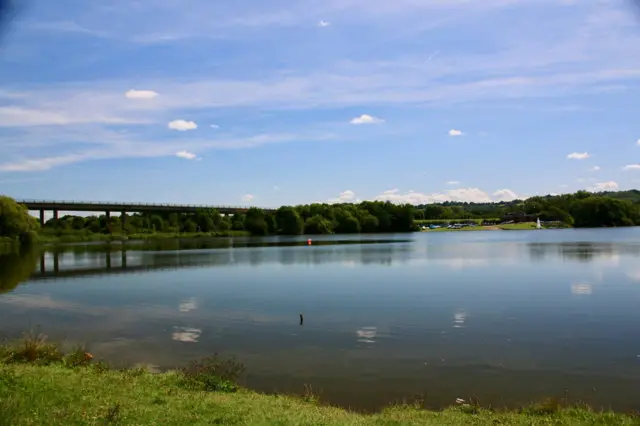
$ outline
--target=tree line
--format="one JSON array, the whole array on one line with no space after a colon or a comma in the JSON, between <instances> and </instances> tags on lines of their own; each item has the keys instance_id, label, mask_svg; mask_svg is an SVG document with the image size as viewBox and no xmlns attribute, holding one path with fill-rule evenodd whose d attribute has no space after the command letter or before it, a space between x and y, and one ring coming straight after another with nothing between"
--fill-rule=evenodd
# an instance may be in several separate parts
<instances>
[{"instance_id":1,"label":"tree line","mask_svg":"<svg viewBox=\"0 0 640 426\"><path fill-rule=\"evenodd\" d=\"M501 218L510 213L516 213L520 212L538 217L541 221L554 221L561 222L569 226L582 227L627 226L640 225L640 191L636 190L626 191L594 193L583 191L579 191L573 194L538 196L522 200L516 200L508 202L488 203L473 203L451 202L416 206L416 219L440 220L461 219L480 219Z\"/></svg>"},{"instance_id":2,"label":"tree line","mask_svg":"<svg viewBox=\"0 0 640 426\"><path fill-rule=\"evenodd\" d=\"M76 232L105 233L118 233L122 231L129 234L157 232L178 233L207 233L228 234L234 231L243 231L252 235L289 235L312 234L398 232L410 232L416 230L414 219L415 208L410 204L398 205L387 202L363 202L358 204L315 204L295 206L284 206L274 211L267 211L257 208L251 208L242 213L231 215L221 215L216 209L203 209L193 213L144 213L108 217L104 215L87 217L72 215L49 219L44 225L43 231L63 233Z\"/></svg>"},{"instance_id":3,"label":"tree line","mask_svg":"<svg viewBox=\"0 0 640 426\"><path fill-rule=\"evenodd\" d=\"M377 201L367 201L356 204L314 204L294 206L284 206L272 212L253 207L243 213L222 216L216 209L205 209L192 213L140 213L108 217L104 215L87 217L70 215L48 220L41 230L38 220L30 215L26 208L8 197L0 196L0 238L28 241L33 240L38 232L69 233L77 232L90 233L119 233L123 231L128 234L164 232L171 233L208 233L218 235L229 235L235 232L242 232L254 235L277 235L409 232L416 230L416 219L434 220L500 218L509 213L520 212L536 216L543 221L556 221L577 227L627 226L640 225L640 190L600 193L580 192L554 196L542 196L509 202L489 203L462 203L450 202L417 206Z\"/></svg>"}]
</instances>

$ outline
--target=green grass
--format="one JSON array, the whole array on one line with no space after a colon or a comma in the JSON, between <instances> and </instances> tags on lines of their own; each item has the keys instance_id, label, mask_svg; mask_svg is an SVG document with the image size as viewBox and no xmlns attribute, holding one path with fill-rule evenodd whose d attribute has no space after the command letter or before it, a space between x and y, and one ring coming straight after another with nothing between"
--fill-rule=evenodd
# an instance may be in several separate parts
<instances>
[{"instance_id":1,"label":"green grass","mask_svg":"<svg viewBox=\"0 0 640 426\"><path fill-rule=\"evenodd\" d=\"M526 230L537 229L537 223L527 222L525 223L518 223L502 225L498 225L499 228L503 230Z\"/></svg>"},{"instance_id":2,"label":"green grass","mask_svg":"<svg viewBox=\"0 0 640 426\"><path fill-rule=\"evenodd\" d=\"M496 230L489 227L475 226L477 227L466 227L458 229L442 228L432 229L428 229L421 231L424 232L455 232L476 231L483 231Z\"/></svg>"},{"instance_id":3,"label":"green grass","mask_svg":"<svg viewBox=\"0 0 640 426\"><path fill-rule=\"evenodd\" d=\"M497 218L491 218L487 219L448 219L426 220L415 220L416 225L429 225L433 224L437 225L442 224L469 223L475 223L479 225L484 221L493 222L500 222L501 219Z\"/></svg>"},{"instance_id":4,"label":"green grass","mask_svg":"<svg viewBox=\"0 0 640 426\"><path fill-rule=\"evenodd\" d=\"M92 367L69 368L62 365L38 366L28 364L0 365L0 425L103 425L107 424L164 425L209 425L213 424L234 425L477 425L485 424L521 425L627 425L638 424L638 418L615 413L596 413L586 409L563 409L555 404L542 404L517 412L494 412L469 405L463 405L439 412L428 411L409 406L388 408L381 413L366 415L326 406L294 397L265 395L242 389L234 393L197 391L184 388L181 373L152 374L142 370L108 371Z\"/></svg>"},{"instance_id":5,"label":"green grass","mask_svg":"<svg viewBox=\"0 0 640 426\"><path fill-rule=\"evenodd\" d=\"M464 403L442 411L426 411L417 405L390 407L376 414L362 414L324 405L308 389L303 396L266 395L237 387L234 382L245 368L234 360L222 360L214 356L200 362L193 363L181 370L154 375L143 369L111 370L102 363L92 364L90 355L80 347L65 355L53 344L47 342L44 336L31 332L20 342L0 347L0 425L213 425L400 425L629 425L640 424L638 417L610 412L595 412L587 408L564 408L558 401L550 400L516 411L493 411Z\"/></svg>"}]
</instances>

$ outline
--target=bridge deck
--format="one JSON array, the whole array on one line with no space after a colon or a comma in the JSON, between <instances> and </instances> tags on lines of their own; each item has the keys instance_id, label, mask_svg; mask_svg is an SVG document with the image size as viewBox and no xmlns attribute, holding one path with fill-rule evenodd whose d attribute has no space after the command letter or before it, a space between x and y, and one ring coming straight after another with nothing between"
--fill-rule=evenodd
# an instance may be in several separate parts
<instances>
[{"instance_id":1,"label":"bridge deck","mask_svg":"<svg viewBox=\"0 0 640 426\"><path fill-rule=\"evenodd\" d=\"M76 201L57 201L35 200L15 200L19 203L24 205L30 210L36 211L43 210L89 212L104 212L108 211L119 212L168 212L191 213L204 209L215 209L224 214L229 214L246 212L250 207L246 206L231 206L225 205L221 206L207 205L171 204L141 203L94 202ZM262 209L266 211L273 211L276 209Z\"/></svg>"}]
</instances>

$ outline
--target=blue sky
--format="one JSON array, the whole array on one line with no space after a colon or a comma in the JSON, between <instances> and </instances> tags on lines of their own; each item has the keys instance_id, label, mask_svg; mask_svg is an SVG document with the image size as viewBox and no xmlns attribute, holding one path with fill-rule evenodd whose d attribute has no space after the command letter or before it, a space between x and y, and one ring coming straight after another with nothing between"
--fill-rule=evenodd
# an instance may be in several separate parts
<instances>
[{"instance_id":1,"label":"blue sky","mask_svg":"<svg viewBox=\"0 0 640 426\"><path fill-rule=\"evenodd\" d=\"M23 1L0 46L0 192L19 198L193 203L270 206L325 201L376 199L417 203L451 200L482 201L586 190L640 188L640 121L637 117L640 76L640 19L624 0L273 0L238 0L231 2L196 0L113 0L102 2L81 0Z\"/></svg>"}]
</instances>

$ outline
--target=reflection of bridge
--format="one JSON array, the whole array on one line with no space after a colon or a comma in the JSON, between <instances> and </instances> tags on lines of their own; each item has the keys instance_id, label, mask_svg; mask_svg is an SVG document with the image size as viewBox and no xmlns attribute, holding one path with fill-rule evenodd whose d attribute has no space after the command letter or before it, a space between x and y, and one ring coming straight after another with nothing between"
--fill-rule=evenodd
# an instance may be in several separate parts
<instances>
[{"instance_id":1,"label":"reflection of bridge","mask_svg":"<svg viewBox=\"0 0 640 426\"><path fill-rule=\"evenodd\" d=\"M391 265L394 261L405 262L410 258L411 250L407 247L395 248L391 245L354 245L334 245L321 250L290 250L294 247L285 247L281 250L247 250L243 249L164 251L154 252L135 250L97 252L89 258L90 264L81 266L82 261L88 259L82 253L64 252L50 252L42 254L38 265L28 281L82 278L101 275L139 273L176 269L240 265L256 266L261 264L276 263L285 265L296 264L318 265L328 263L340 263L344 265L365 264ZM65 258L68 254L75 257L69 264Z\"/></svg>"},{"instance_id":2,"label":"reflection of bridge","mask_svg":"<svg viewBox=\"0 0 640 426\"><path fill-rule=\"evenodd\" d=\"M127 252L123 251L113 256L120 261L112 266L112 252L105 252L105 266L79 269L60 269L60 260L59 259L60 253L50 253L53 258L53 266L47 269L45 253L40 256L40 268L33 273L29 279L30 281L39 280L47 280L65 278L83 278L100 275L109 274L122 274L151 271L167 269L175 269L198 266L197 264L189 263L178 263L136 265L127 266Z\"/></svg>"},{"instance_id":3,"label":"reflection of bridge","mask_svg":"<svg viewBox=\"0 0 640 426\"><path fill-rule=\"evenodd\" d=\"M44 224L44 211L53 211L53 217L57 219L59 211L90 212L104 212L109 219L111 212L120 212L123 216L127 212L159 212L182 213L193 213L205 209L216 209L222 214L234 214L246 212L250 207L244 206L221 206L178 204L131 203L99 202L67 201L24 200L23 200L17 200L17 202L24 205L31 211L39 211L41 225ZM262 209L266 211L272 211L275 209Z\"/></svg>"}]
</instances>

